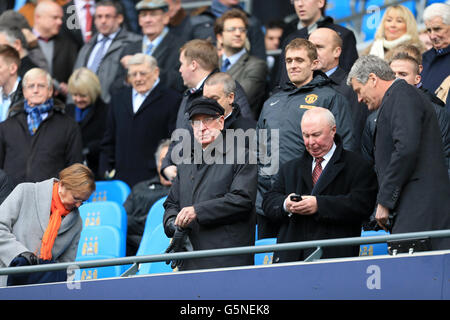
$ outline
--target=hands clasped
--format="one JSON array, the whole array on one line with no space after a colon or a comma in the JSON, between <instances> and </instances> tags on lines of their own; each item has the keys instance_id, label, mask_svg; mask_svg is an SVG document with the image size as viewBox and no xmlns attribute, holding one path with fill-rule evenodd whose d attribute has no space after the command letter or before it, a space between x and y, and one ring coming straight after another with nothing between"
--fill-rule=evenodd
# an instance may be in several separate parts
<instances>
[{"instance_id":1,"label":"hands clasped","mask_svg":"<svg viewBox=\"0 0 450 320\"><path fill-rule=\"evenodd\" d=\"M317 200L315 196L306 195L302 195L302 200L300 201L294 201L290 200L290 196L295 194L294 193L290 193L292 194L289 194L285 201L285 206L287 211L293 214L306 215L310 215L315 214L318 210Z\"/></svg>"}]
</instances>

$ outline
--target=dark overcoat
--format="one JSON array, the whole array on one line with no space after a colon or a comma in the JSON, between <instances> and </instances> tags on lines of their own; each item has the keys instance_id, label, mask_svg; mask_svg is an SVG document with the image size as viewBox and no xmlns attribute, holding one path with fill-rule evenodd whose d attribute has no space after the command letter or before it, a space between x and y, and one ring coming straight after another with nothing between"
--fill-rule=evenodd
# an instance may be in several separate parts
<instances>
[{"instance_id":1,"label":"dark overcoat","mask_svg":"<svg viewBox=\"0 0 450 320\"><path fill-rule=\"evenodd\" d=\"M362 222L368 219L373 211L377 190L377 185L375 173L371 165L362 158L359 154L343 149L338 135L335 135L336 149L332 157L322 173L314 188L312 184L312 156L306 151L302 157L293 159L281 167L272 189L265 193L263 200L263 207L266 217L281 224L276 243L303 241L349 237L360 237ZM291 193L296 193L302 195L313 195L317 198L318 211L312 215L301 215L293 214L290 218L283 208L283 204L286 198ZM275 252L273 262L297 261L306 259L316 248L311 249ZM332 258L358 255L359 246L338 246L334 247L324 247L322 258Z\"/></svg>"},{"instance_id":2,"label":"dark overcoat","mask_svg":"<svg viewBox=\"0 0 450 320\"><path fill-rule=\"evenodd\" d=\"M446 229L450 229L450 183L445 164L442 139L435 111L426 97L420 94L418 90L401 79L396 79L385 94L379 109L375 134L375 148L374 155L377 174L380 187L377 197L377 202L388 208L394 216L392 233L399 233ZM450 248L450 239L445 239L433 241L433 249Z\"/></svg>"}]
</instances>

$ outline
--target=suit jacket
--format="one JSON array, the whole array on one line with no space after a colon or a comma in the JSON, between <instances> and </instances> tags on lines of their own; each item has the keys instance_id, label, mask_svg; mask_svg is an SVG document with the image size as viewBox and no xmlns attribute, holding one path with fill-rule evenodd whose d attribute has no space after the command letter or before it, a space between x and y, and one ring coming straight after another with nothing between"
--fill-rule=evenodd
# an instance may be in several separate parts
<instances>
[{"instance_id":1,"label":"suit jacket","mask_svg":"<svg viewBox=\"0 0 450 320\"><path fill-rule=\"evenodd\" d=\"M166 89L159 83L149 94L135 114L132 105L132 88L123 88L113 95L109 108L106 130L101 144L100 167L99 175L103 176L106 170L117 169L115 178L125 181L131 188L140 181L147 180L157 175L155 159L154 155L158 145L162 139L170 138L171 134L175 127L177 112L182 95L171 89Z\"/></svg>"},{"instance_id":2,"label":"suit jacket","mask_svg":"<svg viewBox=\"0 0 450 320\"><path fill-rule=\"evenodd\" d=\"M248 53L244 53L236 63L231 66L226 72L231 75L234 80L240 83L246 94L253 114L253 118L256 119L256 117L259 113L262 106L265 95L266 78L268 71L266 62L254 56L250 56ZM220 58L219 65L222 65L222 58Z\"/></svg>"},{"instance_id":3,"label":"suit jacket","mask_svg":"<svg viewBox=\"0 0 450 320\"><path fill-rule=\"evenodd\" d=\"M426 97L418 92L418 89L408 84L403 80L397 78L386 92L379 108L375 131L375 147L374 156L376 169L380 187L377 198L377 202L388 208L394 216L392 233L397 233L423 231L443 229L450 229L450 183L445 164L443 145L435 110ZM433 249L443 248L450 249L450 239L432 239Z\"/></svg>"},{"instance_id":4,"label":"suit jacket","mask_svg":"<svg viewBox=\"0 0 450 320\"><path fill-rule=\"evenodd\" d=\"M155 49L152 55L157 61L160 72L160 77L162 84L166 87L174 89L182 93L186 90L179 72L179 50L183 44L182 39L170 32L168 32L159 45ZM119 60L126 55L133 55L137 53L142 53L142 39L129 44L124 49ZM126 85L127 75L127 70L120 64L116 79L114 81L113 87L117 89Z\"/></svg>"},{"instance_id":5,"label":"suit jacket","mask_svg":"<svg viewBox=\"0 0 450 320\"><path fill-rule=\"evenodd\" d=\"M335 136L336 150L313 188L312 181L312 157L307 151L299 158L293 159L281 167L273 187L264 195L263 207L266 217L280 224L277 243L339 238L346 237L359 237L361 233L362 222L368 219L373 211L375 203L377 188L376 176L372 166L356 153L343 149L338 135ZM303 215L293 214L290 218L283 208L284 199L291 193L316 196L318 211L312 215ZM306 259L316 248L311 249L275 252L273 262L297 261ZM324 247L322 258L329 258L351 256L358 256L359 246L341 246L339 247Z\"/></svg>"},{"instance_id":6,"label":"suit jacket","mask_svg":"<svg viewBox=\"0 0 450 320\"><path fill-rule=\"evenodd\" d=\"M105 103L109 103L111 98L110 87L117 75L120 63L119 61L122 54L123 49L135 41L140 40L140 36L132 33L123 28L121 28L109 47L102 60L96 73L101 83L102 94L101 95L102 99ZM87 43L83 46L78 54L75 65L73 69L77 69L81 67L86 67L90 56L97 42L98 34L97 34Z\"/></svg>"},{"instance_id":7,"label":"suit jacket","mask_svg":"<svg viewBox=\"0 0 450 320\"><path fill-rule=\"evenodd\" d=\"M35 183L23 183L18 185L5 200L0 207L0 267L6 267L19 254L27 251L35 253L39 251L42 237L47 227L50 216L50 209L53 186L55 179L49 179L44 181ZM77 207L66 216L62 220L52 251L52 258L57 262L69 262L75 260L79 240L82 227L82 221ZM0 278L0 286L6 284L6 275Z\"/></svg>"}]
</instances>

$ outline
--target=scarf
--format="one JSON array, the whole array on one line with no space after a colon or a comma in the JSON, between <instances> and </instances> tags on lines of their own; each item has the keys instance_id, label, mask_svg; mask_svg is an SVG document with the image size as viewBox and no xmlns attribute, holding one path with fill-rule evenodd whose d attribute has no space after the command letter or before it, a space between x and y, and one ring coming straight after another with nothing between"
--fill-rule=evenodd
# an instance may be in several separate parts
<instances>
[{"instance_id":1,"label":"scarf","mask_svg":"<svg viewBox=\"0 0 450 320\"><path fill-rule=\"evenodd\" d=\"M81 109L76 106L75 109L75 119L78 123L82 121L83 121L86 116L90 111L92 108L92 106L89 106L83 109Z\"/></svg>"},{"instance_id":2,"label":"scarf","mask_svg":"<svg viewBox=\"0 0 450 320\"><path fill-rule=\"evenodd\" d=\"M52 249L59 229L61 224L62 216L67 215L70 211L67 210L62 203L58 193L58 188L59 184L57 181L53 186L51 206L51 212L49 222L42 239L40 253L40 258L44 260L52 260Z\"/></svg>"},{"instance_id":3,"label":"scarf","mask_svg":"<svg viewBox=\"0 0 450 320\"><path fill-rule=\"evenodd\" d=\"M40 124L44 119L47 114L53 107L53 99L50 98L45 102L43 104L32 107L28 105L27 101L24 102L24 109L28 116L27 117L28 128L31 135L35 135L34 134L37 130Z\"/></svg>"},{"instance_id":4,"label":"scarf","mask_svg":"<svg viewBox=\"0 0 450 320\"><path fill-rule=\"evenodd\" d=\"M404 34L404 35L395 40L393 40L389 41L383 38L382 39L378 39L374 41L369 54L377 56L383 59L385 54L384 51L385 48L389 50L407 41L411 40L411 36L407 34Z\"/></svg>"}]
</instances>

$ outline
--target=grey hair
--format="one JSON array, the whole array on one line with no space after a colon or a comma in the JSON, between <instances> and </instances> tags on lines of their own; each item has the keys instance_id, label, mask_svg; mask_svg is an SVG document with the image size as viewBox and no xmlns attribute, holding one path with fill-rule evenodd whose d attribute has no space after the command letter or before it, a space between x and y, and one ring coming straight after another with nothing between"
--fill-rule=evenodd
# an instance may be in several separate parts
<instances>
[{"instance_id":1,"label":"grey hair","mask_svg":"<svg viewBox=\"0 0 450 320\"><path fill-rule=\"evenodd\" d=\"M212 75L205 81L205 85L211 86L212 85L223 84L223 90L226 95L228 95L235 92L236 88L236 83L234 79L227 73L221 72L219 72Z\"/></svg>"},{"instance_id":2,"label":"grey hair","mask_svg":"<svg viewBox=\"0 0 450 320\"><path fill-rule=\"evenodd\" d=\"M52 78L51 76L46 70L38 68L33 68L28 71L25 74L22 81L23 83L23 87L26 87L28 80L31 79L36 78L34 77L44 76L46 77L47 83L49 88L52 88Z\"/></svg>"},{"instance_id":3,"label":"grey hair","mask_svg":"<svg viewBox=\"0 0 450 320\"><path fill-rule=\"evenodd\" d=\"M158 66L157 61L154 57L143 53L137 53L129 58L127 65L128 69L131 65L135 65L146 64L148 65L153 69Z\"/></svg>"},{"instance_id":4,"label":"grey hair","mask_svg":"<svg viewBox=\"0 0 450 320\"><path fill-rule=\"evenodd\" d=\"M428 21L436 17L441 17L444 24L449 25L450 25L450 5L445 3L434 3L425 8L425 9L423 13L423 19L424 21Z\"/></svg>"},{"instance_id":5,"label":"grey hair","mask_svg":"<svg viewBox=\"0 0 450 320\"><path fill-rule=\"evenodd\" d=\"M328 109L321 107L316 107L306 111L303 115L301 121L303 121L303 119L307 119L309 117L315 116L319 116L327 121L327 122L330 126L330 128L336 126L336 121L334 116L332 112Z\"/></svg>"},{"instance_id":6,"label":"grey hair","mask_svg":"<svg viewBox=\"0 0 450 320\"><path fill-rule=\"evenodd\" d=\"M366 84L371 73L375 74L379 78L386 81L393 80L395 79L395 74L390 67L388 63L384 60L376 56L372 55L367 55L359 58L356 61L353 65L348 75L347 80L347 85L351 86L351 81L353 78L362 84Z\"/></svg>"},{"instance_id":7,"label":"grey hair","mask_svg":"<svg viewBox=\"0 0 450 320\"><path fill-rule=\"evenodd\" d=\"M171 144L171 140L169 139L164 139L162 140L161 140L154 155L155 156L156 164L158 164L160 155L162 151L163 148L167 147Z\"/></svg>"},{"instance_id":8,"label":"grey hair","mask_svg":"<svg viewBox=\"0 0 450 320\"><path fill-rule=\"evenodd\" d=\"M9 45L13 46L16 40L20 40L23 50L24 48L25 51L28 46L25 37L20 29L16 28L12 28L1 26L0 27L0 34L4 35Z\"/></svg>"}]
</instances>

